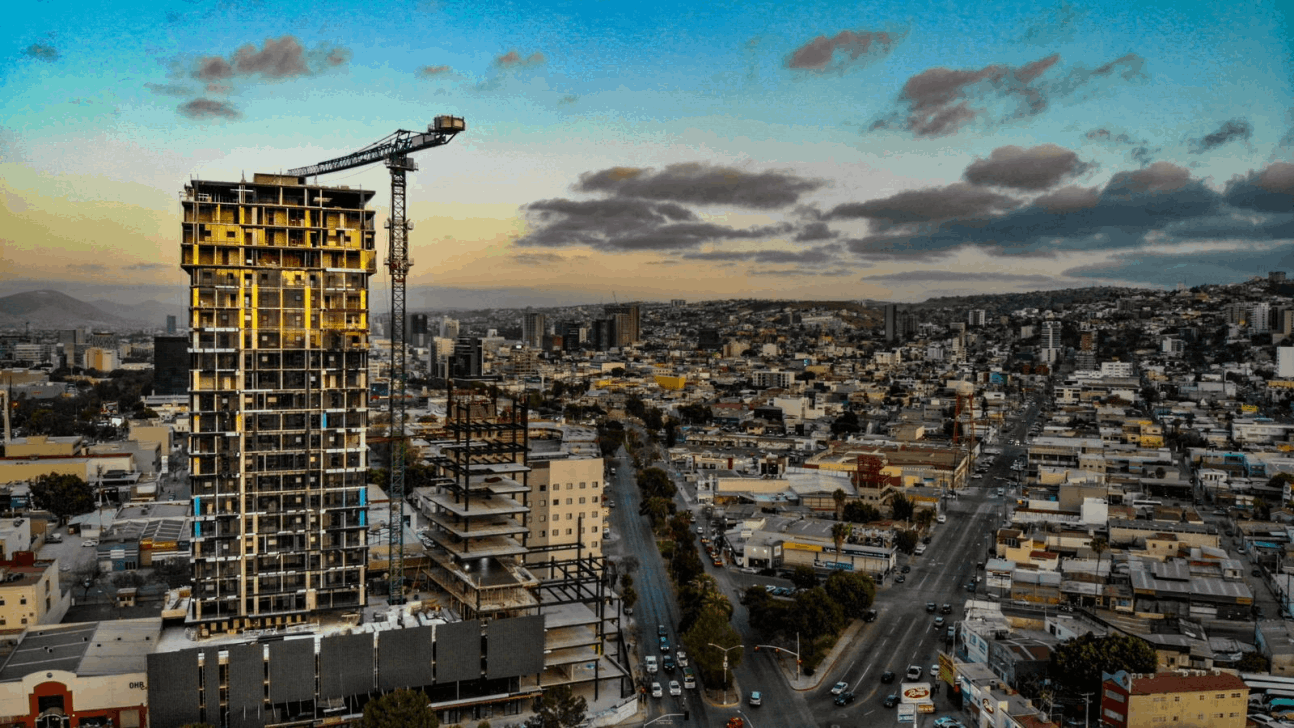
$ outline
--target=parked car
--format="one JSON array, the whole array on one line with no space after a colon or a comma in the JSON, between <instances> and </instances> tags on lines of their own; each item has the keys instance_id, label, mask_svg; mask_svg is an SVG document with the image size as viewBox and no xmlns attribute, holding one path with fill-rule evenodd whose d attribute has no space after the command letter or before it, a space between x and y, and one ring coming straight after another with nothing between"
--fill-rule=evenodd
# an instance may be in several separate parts
<instances>
[{"instance_id":1,"label":"parked car","mask_svg":"<svg viewBox=\"0 0 1294 728\"><path fill-rule=\"evenodd\" d=\"M938 718L934 721L935 728L964 728L964 724L960 722L957 718L946 716Z\"/></svg>"},{"instance_id":2,"label":"parked car","mask_svg":"<svg viewBox=\"0 0 1294 728\"><path fill-rule=\"evenodd\" d=\"M911 565L905 565L901 567L900 571L903 575L904 574L910 573L911 569Z\"/></svg>"},{"instance_id":3,"label":"parked car","mask_svg":"<svg viewBox=\"0 0 1294 728\"><path fill-rule=\"evenodd\" d=\"M864 622L873 622L877 620L878 616L878 611L875 609L869 609L864 616Z\"/></svg>"},{"instance_id":4,"label":"parked car","mask_svg":"<svg viewBox=\"0 0 1294 728\"><path fill-rule=\"evenodd\" d=\"M894 582L895 584L899 584L904 583L906 578L903 574L899 574L899 575L895 577Z\"/></svg>"}]
</instances>

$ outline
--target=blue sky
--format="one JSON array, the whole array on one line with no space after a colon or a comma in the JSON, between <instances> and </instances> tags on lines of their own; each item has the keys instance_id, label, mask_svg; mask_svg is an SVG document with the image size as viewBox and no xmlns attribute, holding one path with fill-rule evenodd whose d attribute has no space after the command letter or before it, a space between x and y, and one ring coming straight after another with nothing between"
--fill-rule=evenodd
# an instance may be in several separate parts
<instances>
[{"instance_id":1,"label":"blue sky","mask_svg":"<svg viewBox=\"0 0 1294 728\"><path fill-rule=\"evenodd\" d=\"M1288 4L1068 3L1034 5L966 3L478 4L420 1L405 3L28 3L0 44L0 295L41 286L121 300L175 297L184 279L178 267L178 192L188 178L226 179L323 161L447 112L468 118L468 131L447 147L421 153L412 196L415 303L516 305L609 300L731 297L920 299L932 295L1112 284L1160 286L1233 281L1287 264L1294 249L1294 97ZM325 177L326 182L375 188L380 211L388 203L385 169L378 167Z\"/></svg>"}]
</instances>

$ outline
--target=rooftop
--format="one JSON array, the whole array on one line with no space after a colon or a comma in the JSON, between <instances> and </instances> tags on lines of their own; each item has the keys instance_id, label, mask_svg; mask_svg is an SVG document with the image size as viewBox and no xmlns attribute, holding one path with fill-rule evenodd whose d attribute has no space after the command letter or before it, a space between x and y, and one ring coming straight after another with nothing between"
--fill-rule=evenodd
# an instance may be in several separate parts
<instances>
[{"instance_id":1,"label":"rooftop","mask_svg":"<svg viewBox=\"0 0 1294 728\"><path fill-rule=\"evenodd\" d=\"M61 625L29 630L0 669L0 682L20 680L30 673L41 670L62 670L82 676L119 674L146 671L146 655L153 652L161 631L161 618L147 618Z\"/></svg>"}]
</instances>

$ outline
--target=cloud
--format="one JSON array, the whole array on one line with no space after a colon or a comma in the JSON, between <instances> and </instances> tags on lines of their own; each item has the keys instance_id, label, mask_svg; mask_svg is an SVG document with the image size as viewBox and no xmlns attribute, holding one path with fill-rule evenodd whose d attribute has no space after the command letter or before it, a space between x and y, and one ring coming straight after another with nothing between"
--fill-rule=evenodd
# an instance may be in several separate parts
<instances>
[{"instance_id":1,"label":"cloud","mask_svg":"<svg viewBox=\"0 0 1294 728\"><path fill-rule=\"evenodd\" d=\"M154 93L161 95L177 97L184 97L192 94L192 90L185 86L177 84L167 84L145 83L145 88Z\"/></svg>"},{"instance_id":2,"label":"cloud","mask_svg":"<svg viewBox=\"0 0 1294 728\"><path fill-rule=\"evenodd\" d=\"M767 276L800 277L812 276L817 277L836 277L853 275L854 271L843 269L817 269L795 268L791 269L749 269L745 275L752 276Z\"/></svg>"},{"instance_id":3,"label":"cloud","mask_svg":"<svg viewBox=\"0 0 1294 728\"><path fill-rule=\"evenodd\" d=\"M1020 37L1020 42L1036 45L1051 45L1067 39L1073 35L1077 23L1087 14L1086 10L1077 9L1068 2L1062 2L1058 7L1042 12L1030 22Z\"/></svg>"},{"instance_id":4,"label":"cloud","mask_svg":"<svg viewBox=\"0 0 1294 728\"><path fill-rule=\"evenodd\" d=\"M819 35L792 52L785 62L787 68L798 70L822 72L827 71L842 71L865 56L875 58L887 55L898 40L887 32L855 31L844 30L833 36Z\"/></svg>"},{"instance_id":5,"label":"cloud","mask_svg":"<svg viewBox=\"0 0 1294 728\"><path fill-rule=\"evenodd\" d=\"M570 105L575 103L578 101L579 97L575 95L565 95L558 100L558 105Z\"/></svg>"},{"instance_id":6,"label":"cloud","mask_svg":"<svg viewBox=\"0 0 1294 728\"><path fill-rule=\"evenodd\" d=\"M677 163L658 171L650 168L617 167L583 174L574 189L583 192L606 192L617 196L681 202L705 205L733 205L757 209L774 209L793 204L804 194L821 188L825 184L822 180L807 179L789 172L770 171L753 172L702 163Z\"/></svg>"},{"instance_id":7,"label":"cloud","mask_svg":"<svg viewBox=\"0 0 1294 728\"><path fill-rule=\"evenodd\" d=\"M1086 133L1085 137L1089 140L1119 144L1131 144L1136 142L1128 135L1124 133L1120 133L1116 134L1105 128L1096 128Z\"/></svg>"},{"instance_id":8,"label":"cloud","mask_svg":"<svg viewBox=\"0 0 1294 728\"><path fill-rule=\"evenodd\" d=\"M1248 141L1253 133L1252 125L1246 120L1238 118L1226 121L1215 131L1201 138L1190 140L1191 153L1198 154L1210 151L1237 139Z\"/></svg>"},{"instance_id":9,"label":"cloud","mask_svg":"<svg viewBox=\"0 0 1294 728\"><path fill-rule=\"evenodd\" d=\"M764 264L824 264L838 261L843 249L840 245L831 244L802 250L792 250L776 249L749 251L720 250L701 252L690 252L680 255L684 260L691 260L729 262L743 261Z\"/></svg>"},{"instance_id":10,"label":"cloud","mask_svg":"<svg viewBox=\"0 0 1294 728\"><path fill-rule=\"evenodd\" d=\"M1294 244L1283 243L1275 246L1229 246L1206 250L1170 251L1144 250L1116 254L1106 261L1071 268L1062 272L1064 276L1140 282L1170 287L1182 282L1187 286L1236 282L1270 270L1294 270Z\"/></svg>"},{"instance_id":11,"label":"cloud","mask_svg":"<svg viewBox=\"0 0 1294 728\"><path fill-rule=\"evenodd\" d=\"M169 269L171 266L159 263L135 263L123 266L123 270L145 271L154 270Z\"/></svg>"},{"instance_id":12,"label":"cloud","mask_svg":"<svg viewBox=\"0 0 1294 728\"><path fill-rule=\"evenodd\" d=\"M1226 201L1237 208L1276 213L1288 213L1294 210L1294 164L1283 162L1277 162L1258 172L1251 172L1243 177L1234 177L1226 186L1225 193Z\"/></svg>"},{"instance_id":13,"label":"cloud","mask_svg":"<svg viewBox=\"0 0 1294 728\"><path fill-rule=\"evenodd\" d=\"M1190 172L1185 168L1166 162L1157 162L1144 169L1116 174L1106 186L1106 195L1114 195L1125 199L1137 194L1148 192L1155 193L1177 191L1191 182Z\"/></svg>"},{"instance_id":14,"label":"cloud","mask_svg":"<svg viewBox=\"0 0 1294 728\"><path fill-rule=\"evenodd\" d=\"M1033 206L1054 214L1062 214L1095 207L1100 199L1098 191L1094 188L1083 188L1071 185L1033 199Z\"/></svg>"},{"instance_id":15,"label":"cloud","mask_svg":"<svg viewBox=\"0 0 1294 728\"><path fill-rule=\"evenodd\" d=\"M107 272L107 268L103 264L93 263L78 263L67 266L71 269L86 273L99 274Z\"/></svg>"},{"instance_id":16,"label":"cloud","mask_svg":"<svg viewBox=\"0 0 1294 728\"><path fill-rule=\"evenodd\" d=\"M503 55L496 58L494 62L497 66L505 68L526 68L538 66L546 62L545 56L539 52L532 53L531 55L524 57L514 49Z\"/></svg>"},{"instance_id":17,"label":"cloud","mask_svg":"<svg viewBox=\"0 0 1294 728\"><path fill-rule=\"evenodd\" d=\"M181 114L189 118L197 120L219 118L234 120L242 117L237 108L226 102L213 100L205 98L198 98L180 105L177 109Z\"/></svg>"},{"instance_id":18,"label":"cloud","mask_svg":"<svg viewBox=\"0 0 1294 728\"><path fill-rule=\"evenodd\" d=\"M1153 148L1143 145L1135 148L1129 152L1129 156L1142 167L1146 167L1154 162L1154 155L1161 151L1160 147Z\"/></svg>"},{"instance_id":19,"label":"cloud","mask_svg":"<svg viewBox=\"0 0 1294 728\"><path fill-rule=\"evenodd\" d=\"M1055 277L1039 274L1027 274L955 270L907 270L890 273L865 276L859 280L866 282L949 282L956 283L969 281L1044 285L1054 283Z\"/></svg>"},{"instance_id":20,"label":"cloud","mask_svg":"<svg viewBox=\"0 0 1294 728\"><path fill-rule=\"evenodd\" d=\"M790 225L776 225L740 229L702 221L691 211L673 202L655 202L639 199L610 198L599 200L580 201L553 199L527 204L523 209L533 229L515 243L523 247L555 247L583 245L605 252L618 252L644 250L682 250L695 249L706 243L742 239L764 239L789 233Z\"/></svg>"},{"instance_id":21,"label":"cloud","mask_svg":"<svg viewBox=\"0 0 1294 728\"><path fill-rule=\"evenodd\" d=\"M1048 109L1054 100L1068 96L1095 79L1117 76L1125 80L1140 79L1143 60L1134 54L1128 54L1091 71L1077 66L1055 81L1043 78L1060 60L1059 54L1053 54L1016 68L1001 64L992 64L979 69L958 70L939 67L928 69L911 77L904 85L898 101L899 109L884 116L871 124L870 129L894 129L911 132L916 136L943 136L957 132L963 125L982 117L998 124L1008 119L1035 116Z\"/></svg>"},{"instance_id":22,"label":"cloud","mask_svg":"<svg viewBox=\"0 0 1294 728\"><path fill-rule=\"evenodd\" d=\"M451 74L452 70L450 66L446 65L439 65L435 66L422 66L417 71L417 75L422 78L431 78Z\"/></svg>"},{"instance_id":23,"label":"cloud","mask_svg":"<svg viewBox=\"0 0 1294 728\"><path fill-rule=\"evenodd\" d=\"M23 53L28 57L47 62L53 62L58 60L61 56L60 52L52 45L45 43L36 43L28 46Z\"/></svg>"},{"instance_id":24,"label":"cloud","mask_svg":"<svg viewBox=\"0 0 1294 728\"><path fill-rule=\"evenodd\" d=\"M1053 144L1045 144L1027 149L1016 146L1004 146L993 150L988 159L977 160L966 169L963 178L975 185L1003 187L1022 190L1039 191L1051 188L1066 178L1080 175L1091 166L1080 161L1076 153Z\"/></svg>"},{"instance_id":25,"label":"cloud","mask_svg":"<svg viewBox=\"0 0 1294 728\"><path fill-rule=\"evenodd\" d=\"M798 242L808 242L833 239L837 237L838 233L830 229L825 222L811 222L803 228L795 235L794 240Z\"/></svg>"},{"instance_id":26,"label":"cloud","mask_svg":"<svg viewBox=\"0 0 1294 728\"><path fill-rule=\"evenodd\" d=\"M860 203L846 203L837 206L826 215L830 219L867 219L873 222L873 227L928 222L958 218L979 218L1013 208L1020 204L1015 199L965 183L955 183L949 186L903 192L887 198Z\"/></svg>"},{"instance_id":27,"label":"cloud","mask_svg":"<svg viewBox=\"0 0 1294 728\"><path fill-rule=\"evenodd\" d=\"M228 94L232 89L231 85L216 83L207 83L205 87L206 92L210 94Z\"/></svg>"},{"instance_id":28,"label":"cloud","mask_svg":"<svg viewBox=\"0 0 1294 728\"><path fill-rule=\"evenodd\" d=\"M192 73L193 77L203 82L222 81L238 77L259 76L264 79L279 80L310 76L327 68L345 65L351 57L351 50L340 46L322 47L308 54L299 41L291 35L285 35L280 38L266 38L259 49L253 42L240 46L229 59L219 56L204 56L199 58Z\"/></svg>"},{"instance_id":29,"label":"cloud","mask_svg":"<svg viewBox=\"0 0 1294 728\"><path fill-rule=\"evenodd\" d=\"M515 262L523 265L538 266L554 265L558 264L565 263L566 259L561 255L553 253L529 252L525 253L515 253L512 257Z\"/></svg>"}]
</instances>

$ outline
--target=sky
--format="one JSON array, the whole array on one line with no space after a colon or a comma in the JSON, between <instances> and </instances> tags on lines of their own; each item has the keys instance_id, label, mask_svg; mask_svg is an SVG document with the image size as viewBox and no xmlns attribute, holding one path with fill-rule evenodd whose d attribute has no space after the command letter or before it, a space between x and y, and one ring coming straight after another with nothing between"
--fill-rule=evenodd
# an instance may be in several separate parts
<instances>
[{"instance_id":1,"label":"sky","mask_svg":"<svg viewBox=\"0 0 1294 728\"><path fill-rule=\"evenodd\" d=\"M468 129L447 146L420 152L409 185L411 304L433 307L540 306L638 300L741 298L922 300L928 297L1108 285L1155 287L1233 282L1294 266L1294 11L1288 2L1065 2L1048 4L937 2L535 2L51 2L35 0L10 13L0 45L0 295L49 287L86 299L182 301L186 277L179 267L180 191L189 179L229 180L316 163L358 150L398 129L420 130L441 113L465 117ZM389 206L389 173L378 165L321 177L320 182L375 189L380 221ZM380 272L371 283L379 294L390 286Z\"/></svg>"}]
</instances>

